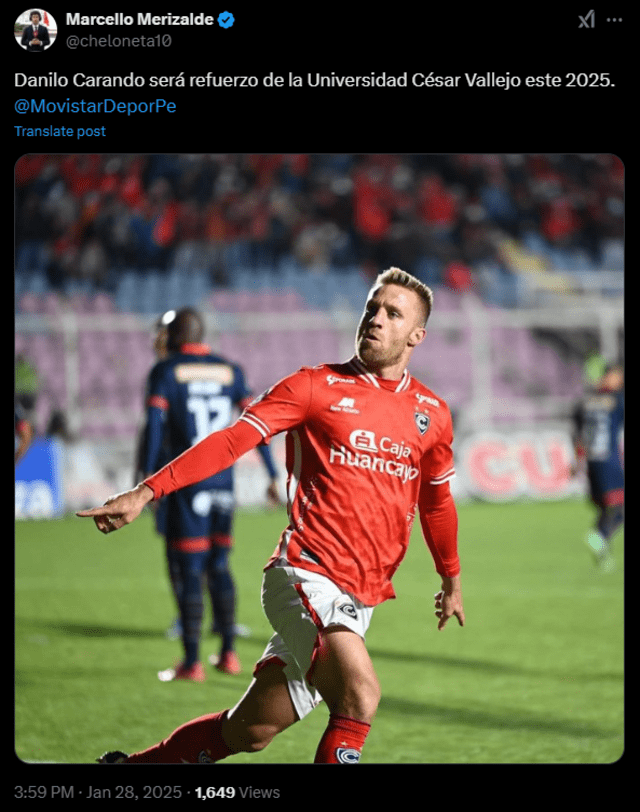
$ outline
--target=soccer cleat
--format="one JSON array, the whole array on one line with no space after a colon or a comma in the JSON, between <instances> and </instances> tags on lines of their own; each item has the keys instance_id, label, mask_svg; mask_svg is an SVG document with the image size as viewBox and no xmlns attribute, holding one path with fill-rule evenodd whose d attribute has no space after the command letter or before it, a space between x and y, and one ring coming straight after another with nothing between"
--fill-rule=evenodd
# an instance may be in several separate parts
<instances>
[{"instance_id":1,"label":"soccer cleat","mask_svg":"<svg viewBox=\"0 0 640 812\"><path fill-rule=\"evenodd\" d=\"M234 675L241 673L241 664L237 655L234 651L227 651L219 655L211 654L208 661L218 670L225 674Z\"/></svg>"},{"instance_id":2,"label":"soccer cleat","mask_svg":"<svg viewBox=\"0 0 640 812\"><path fill-rule=\"evenodd\" d=\"M128 758L128 755L120 751L110 751L103 754L100 758L96 759L97 763L102 764L108 764L125 763L126 758Z\"/></svg>"},{"instance_id":3,"label":"soccer cleat","mask_svg":"<svg viewBox=\"0 0 640 812\"><path fill-rule=\"evenodd\" d=\"M175 668L171 668L158 672L158 677L160 681L167 682L177 680L184 680L198 682L203 682L207 676L203 664L198 661L189 667L185 667L182 663Z\"/></svg>"}]
</instances>

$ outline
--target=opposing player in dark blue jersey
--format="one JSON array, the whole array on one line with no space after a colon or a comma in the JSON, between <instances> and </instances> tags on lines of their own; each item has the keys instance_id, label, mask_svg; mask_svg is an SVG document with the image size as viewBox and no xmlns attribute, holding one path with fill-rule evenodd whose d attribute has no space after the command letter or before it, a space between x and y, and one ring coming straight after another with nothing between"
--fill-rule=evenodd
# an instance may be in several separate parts
<instances>
[{"instance_id":1,"label":"opposing player in dark blue jersey","mask_svg":"<svg viewBox=\"0 0 640 812\"><path fill-rule=\"evenodd\" d=\"M613 536L624 522L624 470L621 449L621 438L624 426L624 373L622 367L616 364L608 367L595 391L587 395L574 414L576 432L574 442L579 463L585 465L591 499L598 511L596 523L587 536L586 541L601 568L608 572L614 565L611 547Z\"/></svg>"},{"instance_id":2,"label":"opposing player in dark blue jersey","mask_svg":"<svg viewBox=\"0 0 640 812\"><path fill-rule=\"evenodd\" d=\"M212 612L212 632L219 635L223 631L216 617L216 604L225 605L220 597L228 581L227 567L222 554L209 556L206 578L206 583L211 600ZM167 330L167 326L176 316L176 310L168 310L154 324L153 349L157 361L163 360L169 356ZM167 503L166 499L160 499L152 505L157 533L165 539L166 533L166 523ZM182 586L181 568L173 559L168 562L170 579L176 603L179 603ZM143 454L144 432L141 433L136 451L135 462L134 483L139 482L145 475L142 458ZM178 617L166 633L169 638L174 639L181 637L181 621ZM249 627L235 623L234 629L236 636L247 636L251 633ZM269 502L275 504L279 502L276 485L270 485L268 496ZM225 665L218 666L223 670L233 670L233 663L228 657ZM171 459L171 449L167 446L165 462Z\"/></svg>"},{"instance_id":3,"label":"opposing player in dark blue jersey","mask_svg":"<svg viewBox=\"0 0 640 812\"><path fill-rule=\"evenodd\" d=\"M169 570L179 609L184 659L179 666L159 673L160 680L187 679L201 681L205 674L199 655L200 636L203 613L203 582L206 576L213 580L211 587L214 616L221 635L221 651L213 660L218 669L227 673L239 673L240 665L234 650L235 622L235 587L229 567L234 506L234 484L233 469L229 468L210 478L168 496L164 501L156 526L166 539ZM213 354L203 341L204 325L200 313L190 308L183 308L167 325L167 357L156 364L150 372L147 387L147 418L141 450L141 466L144 472L155 471L159 465L188 449L212 432L228 426L234 418L234 409L242 410L251 398L242 369L224 358ZM267 445L258 448L269 474L270 480L267 496L272 502L277 500L276 471Z\"/></svg>"}]
</instances>

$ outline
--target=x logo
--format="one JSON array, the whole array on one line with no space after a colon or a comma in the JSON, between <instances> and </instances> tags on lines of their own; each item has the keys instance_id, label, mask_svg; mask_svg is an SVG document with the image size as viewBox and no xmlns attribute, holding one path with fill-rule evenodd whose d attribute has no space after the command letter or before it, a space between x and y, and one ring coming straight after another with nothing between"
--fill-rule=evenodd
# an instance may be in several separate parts
<instances>
[{"instance_id":1,"label":"x logo","mask_svg":"<svg viewBox=\"0 0 640 812\"><path fill-rule=\"evenodd\" d=\"M580 24L578 28L586 28L595 26L595 12L592 8L585 17L579 15Z\"/></svg>"}]
</instances>

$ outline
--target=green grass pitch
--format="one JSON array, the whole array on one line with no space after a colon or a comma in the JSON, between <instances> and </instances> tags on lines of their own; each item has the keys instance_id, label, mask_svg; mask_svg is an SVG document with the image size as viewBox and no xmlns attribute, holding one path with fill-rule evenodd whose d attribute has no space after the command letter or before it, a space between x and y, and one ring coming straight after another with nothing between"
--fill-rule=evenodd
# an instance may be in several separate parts
<instances>
[{"instance_id":1,"label":"green grass pitch","mask_svg":"<svg viewBox=\"0 0 640 812\"><path fill-rule=\"evenodd\" d=\"M418 528L394 582L398 598L377 608L366 642L382 684L383 697L363 753L362 764L602 764L616 762L623 753L623 534L615 538L616 571L605 574L596 569L582 540L594 516L586 501L459 505L463 590L467 623L463 629L453 620L438 633L432 599L440 584ZM205 683L160 683L156 672L173 664L180 656L179 643L164 636L175 614L166 577L162 542L154 533L151 515L146 512L136 523L107 538L98 533L90 520L71 518L16 523L15 597L15 754L25 763L89 764L106 749L138 750L155 743L188 719L233 705L247 686L253 664L271 635L259 603L261 570L286 522L285 511L237 513L232 564L238 587L238 621L251 626L251 637L237 641L245 673L231 678L210 669ZM311 763L328 716L323 705L257 755L238 754L224 763ZM216 650L216 639L205 633L202 646L203 657Z\"/></svg>"}]
</instances>

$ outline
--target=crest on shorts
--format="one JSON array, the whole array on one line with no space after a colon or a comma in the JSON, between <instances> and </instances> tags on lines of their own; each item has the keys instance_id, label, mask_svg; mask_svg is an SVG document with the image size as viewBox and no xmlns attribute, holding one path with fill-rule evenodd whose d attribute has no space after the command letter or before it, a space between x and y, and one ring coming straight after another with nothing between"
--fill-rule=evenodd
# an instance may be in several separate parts
<instances>
[{"instance_id":1,"label":"crest on shorts","mask_svg":"<svg viewBox=\"0 0 640 812\"><path fill-rule=\"evenodd\" d=\"M353 604L349 603L343 605L339 607L340 611L352 618L357 619L357 613L355 608Z\"/></svg>"},{"instance_id":2,"label":"crest on shorts","mask_svg":"<svg viewBox=\"0 0 640 812\"><path fill-rule=\"evenodd\" d=\"M417 427L421 435L424 435L428 429L431 421L430 416L424 413L415 413L414 416Z\"/></svg>"}]
</instances>

